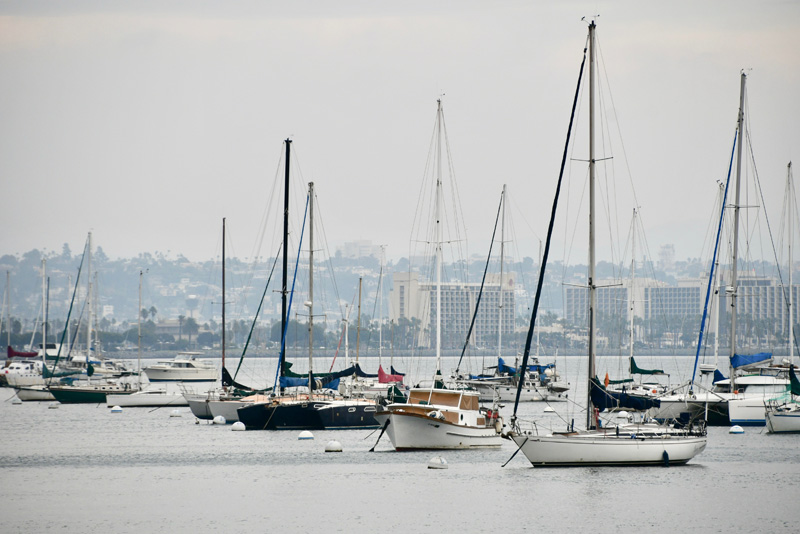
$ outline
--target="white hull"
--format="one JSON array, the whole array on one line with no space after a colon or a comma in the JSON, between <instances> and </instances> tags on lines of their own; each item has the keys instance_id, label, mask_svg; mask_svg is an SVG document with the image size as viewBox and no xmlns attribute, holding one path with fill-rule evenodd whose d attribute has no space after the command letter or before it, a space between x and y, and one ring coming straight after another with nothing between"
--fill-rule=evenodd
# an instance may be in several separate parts
<instances>
[{"instance_id":1,"label":"white hull","mask_svg":"<svg viewBox=\"0 0 800 534\"><path fill-rule=\"evenodd\" d=\"M208 401L208 408L212 417L212 419L220 415L224 417L227 423L233 423L239 421L237 410L242 407L252 404L252 401L230 400L222 400L216 399Z\"/></svg>"},{"instance_id":2,"label":"white hull","mask_svg":"<svg viewBox=\"0 0 800 534\"><path fill-rule=\"evenodd\" d=\"M16 396L22 401L54 401L55 398L50 391L43 386L30 386L26 387L16 387Z\"/></svg>"},{"instance_id":3,"label":"white hull","mask_svg":"<svg viewBox=\"0 0 800 534\"><path fill-rule=\"evenodd\" d=\"M773 433L800 433L800 409L796 405L793 409L784 411L779 411L772 409L768 409L765 415L768 432Z\"/></svg>"},{"instance_id":4,"label":"white hull","mask_svg":"<svg viewBox=\"0 0 800 534\"><path fill-rule=\"evenodd\" d=\"M728 401L729 418L732 425L753 426L763 426L767 423L765 415L766 409L767 399L763 397L755 398L733 399Z\"/></svg>"},{"instance_id":5,"label":"white hull","mask_svg":"<svg viewBox=\"0 0 800 534\"><path fill-rule=\"evenodd\" d=\"M429 417L410 413L383 412L375 414L375 418L382 427L390 420L386 431L395 449L399 451L408 450L455 449L490 448L501 447L502 439L493 427L474 427L450 423Z\"/></svg>"},{"instance_id":6,"label":"white hull","mask_svg":"<svg viewBox=\"0 0 800 534\"><path fill-rule=\"evenodd\" d=\"M149 368L144 371L150 382L178 381L183 382L212 382L217 380L219 374L216 369L157 369Z\"/></svg>"},{"instance_id":7,"label":"white hull","mask_svg":"<svg viewBox=\"0 0 800 534\"><path fill-rule=\"evenodd\" d=\"M130 394L124 395L108 394L106 400L107 405L111 407L115 406L126 407L169 407L173 406L177 407L188 406L188 403L182 393L172 392L167 392L163 390L146 390Z\"/></svg>"},{"instance_id":8,"label":"white hull","mask_svg":"<svg viewBox=\"0 0 800 534\"><path fill-rule=\"evenodd\" d=\"M481 385L475 386L474 383L472 385L478 390L481 402L491 402L496 399L500 402L516 402L517 387L512 385L495 386ZM544 388L529 387L522 390L520 396L520 402L555 402L566 401L567 397L562 394L555 394Z\"/></svg>"},{"instance_id":9,"label":"white hull","mask_svg":"<svg viewBox=\"0 0 800 534\"><path fill-rule=\"evenodd\" d=\"M184 398L187 402L194 416L198 418L198 419L209 420L213 419L209 405L211 400L215 398L210 392L208 393L184 393Z\"/></svg>"},{"instance_id":10,"label":"white hull","mask_svg":"<svg viewBox=\"0 0 800 534\"><path fill-rule=\"evenodd\" d=\"M633 438L627 434L619 437L612 433L590 432L590 433L555 436L513 435L513 440L533 466L542 467L656 465L684 464L703 451L707 442L706 437L690 437L670 435L659 437Z\"/></svg>"}]
</instances>

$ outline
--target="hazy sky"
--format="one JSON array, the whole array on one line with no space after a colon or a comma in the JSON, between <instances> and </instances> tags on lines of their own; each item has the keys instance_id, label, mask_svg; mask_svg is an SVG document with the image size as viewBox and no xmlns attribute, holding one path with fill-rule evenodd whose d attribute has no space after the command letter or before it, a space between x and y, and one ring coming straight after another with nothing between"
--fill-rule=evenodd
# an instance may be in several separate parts
<instances>
[{"instance_id":1,"label":"hazy sky","mask_svg":"<svg viewBox=\"0 0 800 534\"><path fill-rule=\"evenodd\" d=\"M503 182L527 221L515 223L544 236L586 30L581 18L598 14L598 35L627 161L616 151L617 169L630 168L651 248L673 242L677 258L698 257L719 179L724 178L735 126L741 69L749 69L748 102L756 162L769 207L779 210L787 161L800 159L800 52L796 36L800 5L798 1L549 1L271 2L151 1L27 1L0 1L0 190L2 195L0 253L16 254L35 248L59 251L66 242L78 253L89 229L109 257L130 257L144 251L179 252L196 261L218 255L220 219L225 215L244 257L255 242L281 160L283 139L291 137L303 172L298 182L315 181L330 246L357 239L386 245L391 259L406 255L439 95L444 93L445 115L471 252L484 254ZM536 255L539 241L520 230L522 253ZM585 262L583 251L572 258Z\"/></svg>"}]
</instances>

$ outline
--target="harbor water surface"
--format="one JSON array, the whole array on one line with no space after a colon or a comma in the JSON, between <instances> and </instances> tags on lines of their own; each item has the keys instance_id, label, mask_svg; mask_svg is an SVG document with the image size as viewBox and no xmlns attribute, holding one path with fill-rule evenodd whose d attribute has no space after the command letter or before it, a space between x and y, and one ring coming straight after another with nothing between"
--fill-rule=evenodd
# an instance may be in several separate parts
<instances>
[{"instance_id":1,"label":"harbor water surface","mask_svg":"<svg viewBox=\"0 0 800 534\"><path fill-rule=\"evenodd\" d=\"M231 426L197 421L188 408L130 409L114 414L104 405L13 404L11 389L5 389L0 408L0 497L2 532L265 532L276 530L283 532L561 532L581 530L612 532L796 532L800 529L800 435L769 435L763 428L750 428L742 435L730 435L725 427L710 427L707 449L686 466L663 468L589 468L533 469L520 453L503 468L516 449L510 441L497 450L395 453L385 435L372 453L378 431L317 431L314 440L300 441L294 431L231 431ZM577 404L562 402L552 404L557 413L544 413L546 403L521 404L520 417L537 420L541 428L563 429L570 417L581 427L584 419ZM571 381L577 399L583 358L561 358L577 374ZM443 455L449 467L445 470L427 469L430 458ZM332 439L342 443L343 453L325 453L325 444ZM274 373L275 359L256 361L266 374ZM684 368L689 359L664 359L665 365ZM364 367L377 366L375 360L365 359ZM507 419L511 412L510 404L501 410ZM424 363L423 375L433 362Z\"/></svg>"}]
</instances>

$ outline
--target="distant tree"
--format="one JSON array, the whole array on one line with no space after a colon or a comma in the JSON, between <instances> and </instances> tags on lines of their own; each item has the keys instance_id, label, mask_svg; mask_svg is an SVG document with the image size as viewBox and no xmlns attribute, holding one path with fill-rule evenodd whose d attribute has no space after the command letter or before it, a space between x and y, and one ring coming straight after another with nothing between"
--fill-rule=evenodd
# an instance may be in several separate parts
<instances>
[{"instance_id":1,"label":"distant tree","mask_svg":"<svg viewBox=\"0 0 800 534\"><path fill-rule=\"evenodd\" d=\"M151 306L148 311L149 311L151 317L152 317L155 319L158 313L158 311L156 307L155 306Z\"/></svg>"},{"instance_id":2,"label":"distant tree","mask_svg":"<svg viewBox=\"0 0 800 534\"><path fill-rule=\"evenodd\" d=\"M185 319L183 327L186 331L189 338L189 344L191 345L192 336L198 333L199 329L199 326L195 319L191 317Z\"/></svg>"},{"instance_id":3,"label":"distant tree","mask_svg":"<svg viewBox=\"0 0 800 534\"><path fill-rule=\"evenodd\" d=\"M179 315L178 319L179 321L179 341L182 341L182 335L184 322L186 318L184 315Z\"/></svg>"},{"instance_id":4,"label":"distant tree","mask_svg":"<svg viewBox=\"0 0 800 534\"><path fill-rule=\"evenodd\" d=\"M140 315L143 320L147 320L149 315L149 310L145 308L142 308L140 311Z\"/></svg>"},{"instance_id":5,"label":"distant tree","mask_svg":"<svg viewBox=\"0 0 800 534\"><path fill-rule=\"evenodd\" d=\"M62 258L65 260L70 260L72 257L71 250L68 244L69 243L64 243L62 247Z\"/></svg>"}]
</instances>

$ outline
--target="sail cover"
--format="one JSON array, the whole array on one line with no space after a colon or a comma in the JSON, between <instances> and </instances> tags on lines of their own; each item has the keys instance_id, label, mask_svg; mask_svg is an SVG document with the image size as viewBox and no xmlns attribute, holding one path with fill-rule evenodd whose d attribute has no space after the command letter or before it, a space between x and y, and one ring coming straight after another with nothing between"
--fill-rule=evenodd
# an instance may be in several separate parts
<instances>
[{"instance_id":1,"label":"sail cover","mask_svg":"<svg viewBox=\"0 0 800 534\"><path fill-rule=\"evenodd\" d=\"M645 369L638 367L633 357L631 355L630 362L630 374L653 375L664 375L666 374L663 370L659 369Z\"/></svg>"},{"instance_id":2,"label":"sail cover","mask_svg":"<svg viewBox=\"0 0 800 534\"><path fill-rule=\"evenodd\" d=\"M503 358L498 358L498 364L497 368L499 374L506 374L513 375L517 373L517 368L506 365ZM545 370L555 367L555 364L545 364L547 365L533 364L526 367L529 372L535 372L541 374L545 372Z\"/></svg>"},{"instance_id":3,"label":"sail cover","mask_svg":"<svg viewBox=\"0 0 800 534\"><path fill-rule=\"evenodd\" d=\"M378 373L379 383L386 383L403 382L403 376L401 375L388 374L383 370L382 366L379 366Z\"/></svg>"},{"instance_id":4,"label":"sail cover","mask_svg":"<svg viewBox=\"0 0 800 534\"><path fill-rule=\"evenodd\" d=\"M794 371L794 365L790 369L789 373L791 389L791 394L796 396L800 396L800 381L796 375Z\"/></svg>"},{"instance_id":5,"label":"sail cover","mask_svg":"<svg viewBox=\"0 0 800 534\"><path fill-rule=\"evenodd\" d=\"M660 407L660 400L629 394L624 390L621 392L609 392L595 376L591 381L590 391L592 404L601 411L608 410L615 408L621 408L642 411L652 408Z\"/></svg>"},{"instance_id":6,"label":"sail cover","mask_svg":"<svg viewBox=\"0 0 800 534\"><path fill-rule=\"evenodd\" d=\"M7 354L8 360L15 357L20 358L29 358L38 356L38 352L26 352L18 351L14 350L11 346L7 346Z\"/></svg>"},{"instance_id":7,"label":"sail cover","mask_svg":"<svg viewBox=\"0 0 800 534\"><path fill-rule=\"evenodd\" d=\"M714 377L712 381L712 384L716 384L716 383L728 379L717 369L715 369L714 373Z\"/></svg>"},{"instance_id":8,"label":"sail cover","mask_svg":"<svg viewBox=\"0 0 800 534\"><path fill-rule=\"evenodd\" d=\"M753 365L766 362L772 360L772 353L761 352L756 354L746 355L736 354L730 358L731 366L734 368L739 368Z\"/></svg>"}]
</instances>

